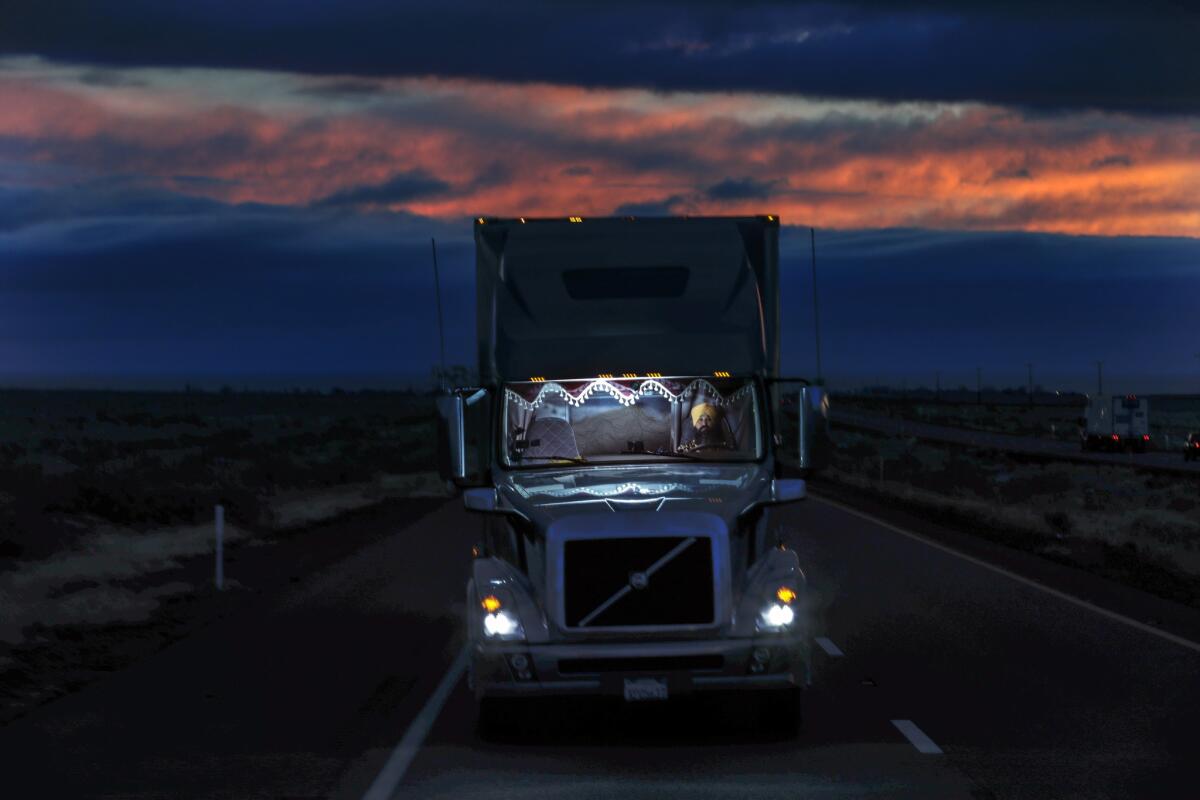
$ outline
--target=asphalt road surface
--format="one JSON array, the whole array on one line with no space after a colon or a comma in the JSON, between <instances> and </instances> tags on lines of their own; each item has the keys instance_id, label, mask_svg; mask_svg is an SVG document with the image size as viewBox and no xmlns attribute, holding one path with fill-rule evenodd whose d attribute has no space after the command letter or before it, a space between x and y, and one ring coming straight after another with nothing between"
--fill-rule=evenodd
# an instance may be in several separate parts
<instances>
[{"instance_id":1,"label":"asphalt road surface","mask_svg":"<svg viewBox=\"0 0 1200 800\"><path fill-rule=\"evenodd\" d=\"M1077 441L1060 441L979 431L931 424L839 409L834 409L830 417L833 424L870 430L893 435L910 436L922 439L1000 450L1006 452L1051 457L1062 460L1130 466L1163 471L1200 475L1200 460L1185 461L1181 441L1169 451L1154 451L1142 453L1123 452L1117 453L1083 451Z\"/></svg>"},{"instance_id":2,"label":"asphalt road surface","mask_svg":"<svg viewBox=\"0 0 1200 800\"><path fill-rule=\"evenodd\" d=\"M762 728L752 705L737 697L630 706L592 702L544 703L513 722L513 735L485 742L475 732L473 701L460 674L462 592L477 521L452 502L289 590L0 729L1 795L7 798L355 798L371 797L605 798L720 797L1189 798L1200 784L1200 646L1065 598L814 497L787 512L791 538L811 581L817 635L821 636L800 734L792 739Z\"/></svg>"}]
</instances>

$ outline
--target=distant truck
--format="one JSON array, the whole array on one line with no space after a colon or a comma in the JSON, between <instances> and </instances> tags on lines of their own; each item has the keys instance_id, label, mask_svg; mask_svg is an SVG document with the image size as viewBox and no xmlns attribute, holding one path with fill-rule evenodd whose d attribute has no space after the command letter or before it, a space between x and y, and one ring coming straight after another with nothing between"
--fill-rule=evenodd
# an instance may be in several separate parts
<instances>
[{"instance_id":1,"label":"distant truck","mask_svg":"<svg viewBox=\"0 0 1200 800\"><path fill-rule=\"evenodd\" d=\"M439 399L441 474L462 488L466 509L483 513L481 536L467 589L466 622L470 646L469 684L480 703L481 729L501 734L513 704L544 695L610 695L628 702L653 701L699 691L753 691L770 720L795 725L799 688L807 681L810 649L805 577L796 553L785 546L772 509L805 496L804 475L818 466L824 449L827 403L820 388L779 376L778 218L761 217L477 219L475 225L479 386L459 388Z\"/></svg>"},{"instance_id":2,"label":"distant truck","mask_svg":"<svg viewBox=\"0 0 1200 800\"><path fill-rule=\"evenodd\" d=\"M1200 458L1200 432L1191 432L1187 438L1184 445L1184 459L1189 462Z\"/></svg>"},{"instance_id":3,"label":"distant truck","mask_svg":"<svg viewBox=\"0 0 1200 800\"><path fill-rule=\"evenodd\" d=\"M1150 436L1148 399L1134 395L1098 395L1089 397L1085 417L1080 418L1081 446L1084 451L1126 451L1143 452L1150 448L1152 440Z\"/></svg>"}]
</instances>

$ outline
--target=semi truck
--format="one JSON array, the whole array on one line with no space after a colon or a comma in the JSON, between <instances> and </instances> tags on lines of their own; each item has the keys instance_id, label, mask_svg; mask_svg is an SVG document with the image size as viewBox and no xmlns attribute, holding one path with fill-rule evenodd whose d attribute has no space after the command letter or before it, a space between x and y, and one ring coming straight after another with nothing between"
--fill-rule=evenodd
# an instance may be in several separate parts
<instances>
[{"instance_id":1,"label":"semi truck","mask_svg":"<svg viewBox=\"0 0 1200 800\"><path fill-rule=\"evenodd\" d=\"M1126 451L1143 452L1150 448L1152 441L1149 425L1148 399L1131 395L1101 395L1089 396L1085 416L1080 418L1081 447L1085 451Z\"/></svg>"},{"instance_id":2,"label":"semi truck","mask_svg":"<svg viewBox=\"0 0 1200 800\"><path fill-rule=\"evenodd\" d=\"M827 399L820 386L780 375L778 217L765 216L687 218L477 218L474 222L479 385L456 388L438 399L440 472L462 490L464 507L481 515L481 531L466 589L466 624L470 653L468 682L479 703L479 725L493 732L523 700L539 696L603 695L634 703L714 691L754 692L763 713L791 729L798 719L800 690L809 678L810 631L805 574L780 530L779 507L806 497L805 477L828 456Z\"/></svg>"}]
</instances>

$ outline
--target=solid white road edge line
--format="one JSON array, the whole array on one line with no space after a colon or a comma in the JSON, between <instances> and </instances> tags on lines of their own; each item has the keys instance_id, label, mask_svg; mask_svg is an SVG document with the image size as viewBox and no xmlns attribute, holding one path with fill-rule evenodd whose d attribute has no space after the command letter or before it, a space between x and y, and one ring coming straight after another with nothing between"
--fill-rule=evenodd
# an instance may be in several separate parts
<instances>
[{"instance_id":1,"label":"solid white road edge line","mask_svg":"<svg viewBox=\"0 0 1200 800\"><path fill-rule=\"evenodd\" d=\"M843 657L844 654L837 645L828 638L824 637L818 637L814 640L829 657Z\"/></svg>"},{"instance_id":2,"label":"solid white road edge line","mask_svg":"<svg viewBox=\"0 0 1200 800\"><path fill-rule=\"evenodd\" d=\"M469 643L462 649L436 688L391 753L387 761L371 785L363 796L363 800L391 800L409 767L449 696L465 671L469 656Z\"/></svg>"},{"instance_id":3,"label":"solid white road edge line","mask_svg":"<svg viewBox=\"0 0 1200 800\"><path fill-rule=\"evenodd\" d=\"M891 720L892 724L901 732L918 751L924 754L942 754L943 752L925 733L910 720Z\"/></svg>"},{"instance_id":4,"label":"solid white road edge line","mask_svg":"<svg viewBox=\"0 0 1200 800\"><path fill-rule=\"evenodd\" d=\"M983 560L969 555L913 532L909 531L830 499L817 497L810 493L809 497L914 540L1004 576L1110 619L1200 653L1200 644L1091 603L1078 597L1056 589Z\"/></svg>"}]
</instances>

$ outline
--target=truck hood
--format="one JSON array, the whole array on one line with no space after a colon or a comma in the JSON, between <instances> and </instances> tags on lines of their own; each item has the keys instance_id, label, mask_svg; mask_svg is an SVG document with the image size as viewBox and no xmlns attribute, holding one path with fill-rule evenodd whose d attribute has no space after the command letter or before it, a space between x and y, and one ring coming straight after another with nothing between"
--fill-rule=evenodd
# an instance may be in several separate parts
<instances>
[{"instance_id":1,"label":"truck hood","mask_svg":"<svg viewBox=\"0 0 1200 800\"><path fill-rule=\"evenodd\" d=\"M604 467L578 467L510 473L499 485L511 505L543 531L555 521L572 515L640 512L702 512L719 517L730 526L739 514L769 491L770 478L763 466L756 463L732 465L688 462L665 464L661 463Z\"/></svg>"}]
</instances>

